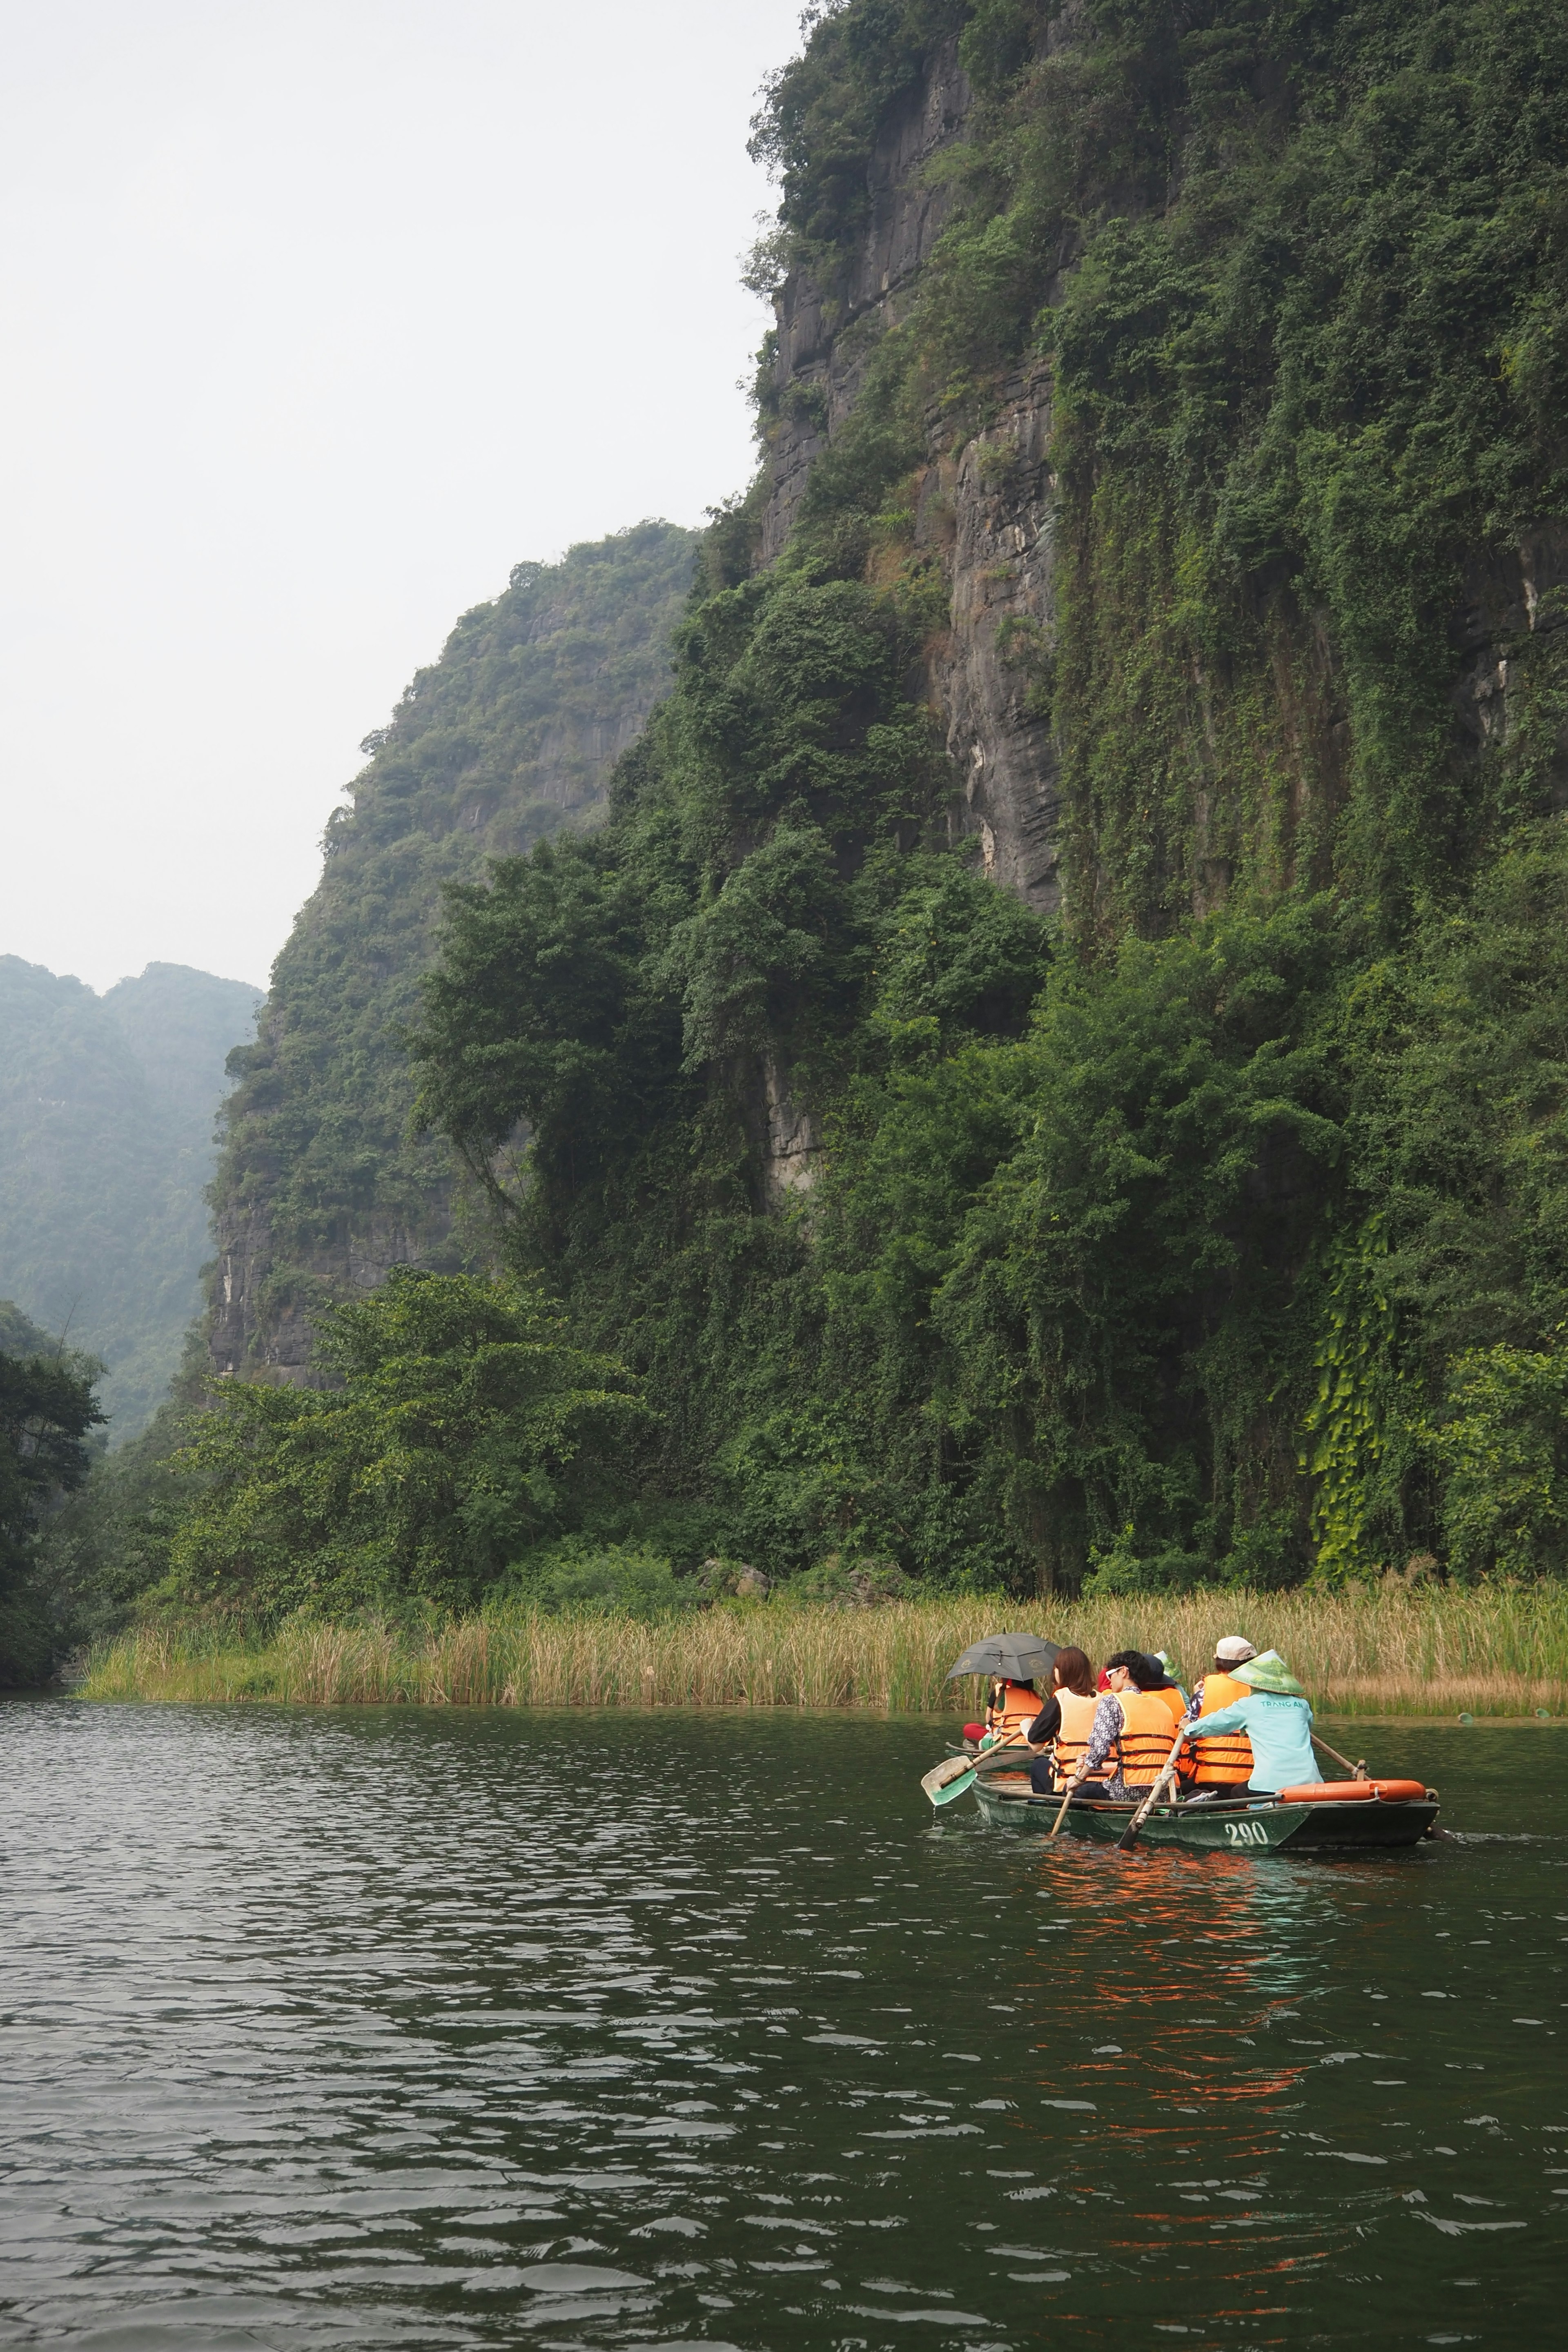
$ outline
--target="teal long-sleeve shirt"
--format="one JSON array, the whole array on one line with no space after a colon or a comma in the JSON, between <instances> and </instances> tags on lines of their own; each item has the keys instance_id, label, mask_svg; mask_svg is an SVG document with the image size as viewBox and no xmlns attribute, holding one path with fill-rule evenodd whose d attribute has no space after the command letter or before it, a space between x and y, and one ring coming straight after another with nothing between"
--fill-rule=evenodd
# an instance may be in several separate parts
<instances>
[{"instance_id":1,"label":"teal long-sleeve shirt","mask_svg":"<svg viewBox=\"0 0 1568 2352\"><path fill-rule=\"evenodd\" d=\"M1198 1740L1221 1734L1244 1731L1251 1743L1254 1761L1250 1780L1252 1788L1269 1791L1318 1781L1321 1777L1310 1738L1312 1710L1304 1698L1264 1692L1255 1692L1211 1715L1187 1723L1188 1740Z\"/></svg>"}]
</instances>

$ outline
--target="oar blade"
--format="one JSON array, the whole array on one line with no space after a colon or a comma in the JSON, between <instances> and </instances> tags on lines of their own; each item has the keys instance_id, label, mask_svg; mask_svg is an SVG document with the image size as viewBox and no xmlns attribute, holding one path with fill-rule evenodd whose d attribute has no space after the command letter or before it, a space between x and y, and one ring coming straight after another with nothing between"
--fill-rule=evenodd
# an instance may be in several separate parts
<instances>
[{"instance_id":1,"label":"oar blade","mask_svg":"<svg viewBox=\"0 0 1568 2352\"><path fill-rule=\"evenodd\" d=\"M939 1808L951 1802L966 1792L973 1783L976 1776L972 1769L960 1778L948 1782L931 1795L933 1806Z\"/></svg>"},{"instance_id":2,"label":"oar blade","mask_svg":"<svg viewBox=\"0 0 1568 2352\"><path fill-rule=\"evenodd\" d=\"M942 1796L942 1791L948 1787L954 1787L954 1794L963 1792L955 1785L961 1779L966 1787L973 1777L973 1765L971 1758L960 1756L946 1758L921 1778L921 1785L933 1804L952 1801Z\"/></svg>"}]
</instances>

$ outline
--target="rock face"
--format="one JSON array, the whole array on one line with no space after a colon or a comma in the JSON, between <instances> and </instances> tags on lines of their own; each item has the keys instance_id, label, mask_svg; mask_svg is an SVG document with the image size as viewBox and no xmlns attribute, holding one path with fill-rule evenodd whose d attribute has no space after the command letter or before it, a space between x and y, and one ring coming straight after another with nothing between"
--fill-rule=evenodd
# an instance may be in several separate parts
<instances>
[{"instance_id":1,"label":"rock face","mask_svg":"<svg viewBox=\"0 0 1568 2352\"><path fill-rule=\"evenodd\" d=\"M952 631L931 658L930 688L945 719L948 748L964 782L963 827L979 836L984 869L1043 913L1060 902L1058 771L1048 722L1030 693L1053 624L1049 375L1037 368L1005 385L994 421L953 459L933 440L919 493L916 541L941 553L952 583ZM760 561L771 562L788 540L812 464L849 415L878 336L908 311L918 278L952 212L951 191L927 183L926 166L963 133L972 98L952 42L936 51L922 83L894 110L876 144L868 169L869 226L832 300L806 277L792 277L779 294L773 389L779 415L769 449L769 498L761 532Z\"/></svg>"},{"instance_id":2,"label":"rock face","mask_svg":"<svg viewBox=\"0 0 1568 2352\"><path fill-rule=\"evenodd\" d=\"M771 563L786 541L812 463L844 420L860 389L866 360L879 333L903 314L915 279L952 212L949 191L924 184L924 167L960 133L971 104L969 85L958 64L956 41L942 46L921 86L895 109L876 142L868 170L869 226L842 285L831 299L808 278L792 277L778 298L774 388L780 399L780 424L770 447L770 498L763 526L760 560Z\"/></svg>"},{"instance_id":3,"label":"rock face","mask_svg":"<svg viewBox=\"0 0 1568 2352\"><path fill-rule=\"evenodd\" d=\"M321 1241L302 1265L300 1253L280 1248L265 1202L219 1217L217 1257L209 1277L209 1352L214 1370L220 1375L264 1373L296 1385L316 1385L312 1364L312 1313L328 1301L374 1288L398 1265L440 1260L451 1224L452 1185L437 1172L429 1183L422 1218L405 1222L373 1211L360 1219L343 1217L337 1231Z\"/></svg>"},{"instance_id":4,"label":"rock face","mask_svg":"<svg viewBox=\"0 0 1568 2352\"><path fill-rule=\"evenodd\" d=\"M697 534L657 521L572 551L559 565L519 564L503 596L460 620L439 661L416 677L389 726L365 740L370 763L328 826L324 871L276 966L254 1045L238 1055L213 1199L217 1244L206 1297L209 1357L215 1372L311 1382L312 1318L327 1302L377 1286L398 1263L447 1268L464 1262L451 1157L445 1144L408 1136L414 1086L400 1033L419 1020L421 979L434 960L444 886L482 879L488 857L521 853L563 824L591 825L602 813L610 767L634 741L668 681L670 641L690 582Z\"/></svg>"},{"instance_id":5,"label":"rock face","mask_svg":"<svg viewBox=\"0 0 1568 2352\"><path fill-rule=\"evenodd\" d=\"M1453 695L1456 723L1461 741L1474 753L1500 749L1527 715L1529 698L1519 687L1520 654L1529 655L1533 638L1563 628L1563 593L1568 586L1568 525L1547 521L1527 535L1517 548L1474 562L1466 580L1464 602L1450 621L1449 640L1462 665ZM1557 727L1553 744L1554 801L1559 810L1568 805L1568 720Z\"/></svg>"},{"instance_id":6,"label":"rock face","mask_svg":"<svg viewBox=\"0 0 1568 2352\"><path fill-rule=\"evenodd\" d=\"M947 748L963 781L967 826L979 835L984 871L1042 913L1055 913L1060 905L1058 762L1049 723L1038 696L1039 677L1055 624L1049 380L1043 368L1013 378L1004 389L994 423L968 441L957 461L947 459L930 467L917 516L917 541L945 547L952 593L951 633L931 661L931 688L947 721Z\"/></svg>"},{"instance_id":7,"label":"rock face","mask_svg":"<svg viewBox=\"0 0 1568 2352\"><path fill-rule=\"evenodd\" d=\"M940 555L951 584L951 627L928 652L927 684L962 787L959 826L978 838L984 870L1043 914L1063 908L1063 805L1058 752L1046 709L1058 629L1056 487L1049 462L1053 393L1048 368L1037 363L993 388L989 423L952 455L950 422L933 417L916 499L916 544ZM910 313L920 276L952 211L949 188L931 183L926 167L963 134L973 101L952 42L933 51L922 81L891 110L868 165L868 225L831 296L804 275L792 276L777 295L768 481L758 561L771 563L788 540L813 465L848 418L879 335ZM1516 548L1478 562L1448 634L1462 667L1453 696L1452 758L1459 768L1510 743L1534 717L1521 648L1566 624L1557 591L1568 586L1568 527L1545 523ZM1349 720L1332 650L1319 617L1275 593L1273 697L1285 783L1277 871L1291 872L1299 839L1326 840L1349 773ZM1207 780L1211 681L1192 677L1192 777L1186 883L1194 914L1222 903L1237 865L1238 840L1257 813L1238 806L1237 780ZM773 1150L768 1181L778 1195L810 1168L811 1139L801 1156ZM1069 0L1047 36L1051 49L1078 37L1081 11ZM1568 726L1554 748L1559 805L1568 805Z\"/></svg>"}]
</instances>

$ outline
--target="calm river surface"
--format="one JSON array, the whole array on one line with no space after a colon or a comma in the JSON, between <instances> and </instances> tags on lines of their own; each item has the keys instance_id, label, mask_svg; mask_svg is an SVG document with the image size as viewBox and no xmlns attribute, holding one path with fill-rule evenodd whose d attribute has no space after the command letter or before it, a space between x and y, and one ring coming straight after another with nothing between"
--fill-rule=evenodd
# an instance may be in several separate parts
<instances>
[{"instance_id":1,"label":"calm river surface","mask_svg":"<svg viewBox=\"0 0 1568 2352\"><path fill-rule=\"evenodd\" d=\"M1363 1731L1377 1767L1436 1781L1461 1842L1368 1861L1115 1853L984 1831L967 1800L933 1821L916 1780L944 1747L931 1722L822 1717L134 1708L46 1699L0 1705L0 2343L182 2352L205 2347L639 2346L1016 2347L1046 2340L1248 2346L1539 2345L1561 2340L1568 2226L1568 1735L1554 1727Z\"/></svg>"}]
</instances>

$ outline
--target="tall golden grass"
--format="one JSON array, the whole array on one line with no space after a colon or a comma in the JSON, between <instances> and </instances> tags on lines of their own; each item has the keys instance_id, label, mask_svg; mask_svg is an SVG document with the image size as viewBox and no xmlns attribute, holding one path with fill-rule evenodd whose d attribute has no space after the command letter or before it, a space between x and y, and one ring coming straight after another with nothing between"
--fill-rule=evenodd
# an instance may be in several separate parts
<instances>
[{"instance_id":1,"label":"tall golden grass","mask_svg":"<svg viewBox=\"0 0 1568 2352\"><path fill-rule=\"evenodd\" d=\"M340 1626L293 1621L263 1643L197 1624L144 1627L96 1654L79 1690L88 1698L505 1706L776 1706L964 1713L974 1707L975 1685L947 1683L946 1671L966 1644L990 1632L1026 1628L1082 1646L1094 1660L1128 1644L1170 1651L1184 1681L1203 1672L1217 1635L1236 1630L1284 1654L1321 1708L1352 1715L1518 1715L1568 1706L1568 1590L1381 1591L1331 1597L1290 1593L1019 1605L998 1598L923 1601L861 1611L764 1603L721 1606L692 1618L651 1624L617 1617L512 1615L457 1617L420 1633L375 1623Z\"/></svg>"}]
</instances>

